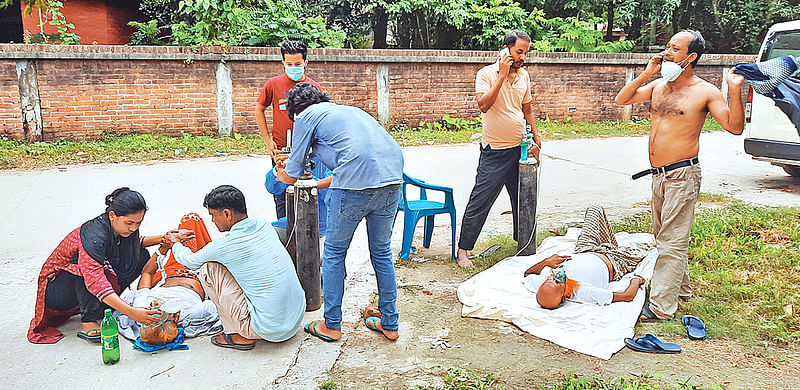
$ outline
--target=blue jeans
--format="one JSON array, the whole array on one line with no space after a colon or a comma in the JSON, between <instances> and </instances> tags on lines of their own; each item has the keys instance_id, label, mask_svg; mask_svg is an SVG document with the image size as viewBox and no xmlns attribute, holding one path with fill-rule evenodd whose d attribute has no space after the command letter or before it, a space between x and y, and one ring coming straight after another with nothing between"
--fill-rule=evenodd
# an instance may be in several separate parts
<instances>
[{"instance_id":1,"label":"blue jeans","mask_svg":"<svg viewBox=\"0 0 800 390\"><path fill-rule=\"evenodd\" d=\"M394 331L398 330L397 293L394 268L390 244L394 217L396 213L400 194L400 184L395 184L377 188L357 190L331 189L328 195L327 234L324 246L322 268L325 325L331 330L340 330L342 317L341 307L344 291L344 282L346 274L345 263L346 254L356 229L362 219L366 219L370 256L372 265L376 275L379 294L378 306L382 314L381 325L385 330Z\"/></svg>"}]
</instances>

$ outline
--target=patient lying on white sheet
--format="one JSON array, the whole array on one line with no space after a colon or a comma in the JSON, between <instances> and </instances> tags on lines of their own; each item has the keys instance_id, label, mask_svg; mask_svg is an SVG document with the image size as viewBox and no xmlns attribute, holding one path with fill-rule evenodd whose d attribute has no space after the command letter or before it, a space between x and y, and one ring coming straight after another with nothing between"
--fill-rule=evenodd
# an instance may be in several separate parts
<instances>
[{"instance_id":1,"label":"patient lying on white sheet","mask_svg":"<svg viewBox=\"0 0 800 390\"><path fill-rule=\"evenodd\" d=\"M526 288L537 295L537 300L542 307L550 309L555 309L567 299L581 303L605 305L617 301L630 301L635 297L637 289L646 281L642 278L637 276L631 279L630 284L624 292L612 292L609 288L609 281L614 279L614 271L610 261L605 255L589 252L567 256L553 255L534 265L525 271L523 283Z\"/></svg>"}]
</instances>

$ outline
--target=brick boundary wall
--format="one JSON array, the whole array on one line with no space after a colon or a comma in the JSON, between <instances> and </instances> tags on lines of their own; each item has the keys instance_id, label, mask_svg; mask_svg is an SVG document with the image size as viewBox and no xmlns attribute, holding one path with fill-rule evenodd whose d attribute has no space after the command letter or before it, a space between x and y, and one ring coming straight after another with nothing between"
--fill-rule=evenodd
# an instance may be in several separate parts
<instances>
[{"instance_id":1,"label":"brick boundary wall","mask_svg":"<svg viewBox=\"0 0 800 390\"><path fill-rule=\"evenodd\" d=\"M106 132L142 132L207 134L258 133L254 116L255 101L266 79L283 72L279 48L220 47L160 47L91 45L74 46L0 44L0 134L16 139L44 140L95 137ZM445 114L472 119L480 114L474 99L474 78L478 69L496 60L496 52L474 51L413 50L310 49L307 74L319 82L334 102L360 107L380 120L386 127L438 120ZM530 53L526 66L532 80L535 109L539 118L584 121L622 120L648 116L648 104L621 107L613 104L613 98L626 81L641 72L650 56L646 54L616 53ZM723 88L723 74L733 64L753 61L755 56L708 54L701 59L695 74Z\"/></svg>"}]
</instances>

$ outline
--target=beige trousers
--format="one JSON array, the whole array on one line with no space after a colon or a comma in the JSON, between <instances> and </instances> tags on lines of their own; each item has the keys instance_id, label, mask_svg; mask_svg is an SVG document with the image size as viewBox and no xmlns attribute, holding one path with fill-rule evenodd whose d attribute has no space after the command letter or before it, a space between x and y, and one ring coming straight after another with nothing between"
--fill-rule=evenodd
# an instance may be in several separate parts
<instances>
[{"instance_id":1,"label":"beige trousers","mask_svg":"<svg viewBox=\"0 0 800 390\"><path fill-rule=\"evenodd\" d=\"M217 308L219 316L223 326L223 332L229 334L236 333L248 339L262 339L253 330L251 326L251 318L243 291L230 272L222 264L215 262L207 262L200 270L200 279L206 293Z\"/></svg>"},{"instance_id":2,"label":"beige trousers","mask_svg":"<svg viewBox=\"0 0 800 390\"><path fill-rule=\"evenodd\" d=\"M651 283L650 298L650 309L661 317L672 317L677 310L679 297L691 297L692 293L690 282L688 264L688 250L695 205L699 194L702 176L700 167L696 165L673 170L653 176L652 187L652 210L653 228L658 254Z\"/></svg>"}]
</instances>

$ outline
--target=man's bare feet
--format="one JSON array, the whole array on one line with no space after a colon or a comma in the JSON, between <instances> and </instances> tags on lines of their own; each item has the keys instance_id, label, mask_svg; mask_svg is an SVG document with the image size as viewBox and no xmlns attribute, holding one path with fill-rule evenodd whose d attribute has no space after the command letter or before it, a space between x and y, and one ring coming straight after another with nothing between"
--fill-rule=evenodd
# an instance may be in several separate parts
<instances>
[{"instance_id":1,"label":"man's bare feet","mask_svg":"<svg viewBox=\"0 0 800 390\"><path fill-rule=\"evenodd\" d=\"M211 343L219 347L245 351L252 350L255 346L256 340L246 338L238 334L234 333L227 334L223 332L212 337Z\"/></svg>"},{"instance_id":2,"label":"man's bare feet","mask_svg":"<svg viewBox=\"0 0 800 390\"><path fill-rule=\"evenodd\" d=\"M457 261L458 265L465 268L474 266L473 265L473 263L469 257L467 251L459 248L457 252Z\"/></svg>"},{"instance_id":3,"label":"man's bare feet","mask_svg":"<svg viewBox=\"0 0 800 390\"><path fill-rule=\"evenodd\" d=\"M342 330L334 330L327 328L324 320L315 320L305 325L304 330L309 333L326 341L336 341L340 339L342 335Z\"/></svg>"},{"instance_id":4,"label":"man's bare feet","mask_svg":"<svg viewBox=\"0 0 800 390\"><path fill-rule=\"evenodd\" d=\"M246 338L236 333L227 334L234 343L240 345L246 345L255 344L256 340ZM220 333L213 337L217 342L223 344L227 344L223 333Z\"/></svg>"},{"instance_id":5,"label":"man's bare feet","mask_svg":"<svg viewBox=\"0 0 800 390\"><path fill-rule=\"evenodd\" d=\"M388 340L393 341L397 340L399 337L399 331L391 331L383 329L381 323L381 319L378 317L370 317L365 320L365 325L370 329L377 332L381 332Z\"/></svg>"}]
</instances>

